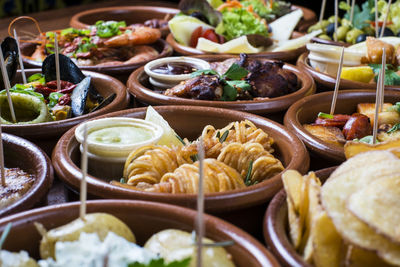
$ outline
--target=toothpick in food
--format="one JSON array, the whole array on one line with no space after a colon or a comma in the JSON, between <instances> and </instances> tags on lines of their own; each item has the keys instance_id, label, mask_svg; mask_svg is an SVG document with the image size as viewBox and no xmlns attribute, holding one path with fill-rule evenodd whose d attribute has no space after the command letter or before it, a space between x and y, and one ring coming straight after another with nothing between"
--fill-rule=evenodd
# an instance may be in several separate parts
<instances>
[{"instance_id":1,"label":"toothpick in food","mask_svg":"<svg viewBox=\"0 0 400 267\"><path fill-rule=\"evenodd\" d=\"M57 87L57 91L60 91L61 89L60 73L59 56L58 38L57 34L56 32L54 37L55 39L54 50L55 48L55 55L56 73Z\"/></svg>"},{"instance_id":2,"label":"toothpick in food","mask_svg":"<svg viewBox=\"0 0 400 267\"><path fill-rule=\"evenodd\" d=\"M17 34L16 29L13 30L15 41L16 39L18 55L19 63L21 71L22 79L23 79L23 83L26 84L27 82L26 76L23 63L21 54L20 47L19 39Z\"/></svg>"},{"instance_id":3,"label":"toothpick in food","mask_svg":"<svg viewBox=\"0 0 400 267\"><path fill-rule=\"evenodd\" d=\"M17 122L16 118L12 101L10 93L10 88L11 88L9 79L5 63L3 53L1 47L0 50L0 65L3 78L4 84L6 90L9 106L11 116L13 123L16 123Z\"/></svg>"},{"instance_id":4,"label":"toothpick in food","mask_svg":"<svg viewBox=\"0 0 400 267\"><path fill-rule=\"evenodd\" d=\"M333 115L334 113L339 89L342 69L343 65L344 55L344 47L342 47L341 54L339 62L337 74L336 79L335 87L332 100L330 111L330 115Z\"/></svg>"},{"instance_id":5,"label":"toothpick in food","mask_svg":"<svg viewBox=\"0 0 400 267\"><path fill-rule=\"evenodd\" d=\"M199 188L197 196L197 219L196 223L197 249L197 267L202 267L202 254L203 242L202 242L204 235L205 231L204 218L204 160L205 156L203 140L201 137L198 144L198 150L199 172L199 179L198 184L199 182L198 188Z\"/></svg>"},{"instance_id":6,"label":"toothpick in food","mask_svg":"<svg viewBox=\"0 0 400 267\"><path fill-rule=\"evenodd\" d=\"M326 4L326 0L322 0L320 13L319 20L320 25L322 21L324 16Z\"/></svg>"},{"instance_id":7,"label":"toothpick in food","mask_svg":"<svg viewBox=\"0 0 400 267\"><path fill-rule=\"evenodd\" d=\"M382 63L381 70L378 77L377 88L375 106L375 110L374 119L372 140L373 144L376 144L377 131L378 127L379 113L381 109L381 105L383 101L384 87L384 75L385 75L384 71L386 63L386 53L385 48L383 48L382 59Z\"/></svg>"},{"instance_id":8,"label":"toothpick in food","mask_svg":"<svg viewBox=\"0 0 400 267\"><path fill-rule=\"evenodd\" d=\"M83 152L81 158L81 171L82 173L80 191L80 218L84 221L85 221L86 209L87 189L87 185L86 180L88 164L87 149L88 151L87 144L87 134L88 136L87 128L87 124L85 123L83 128L84 132L83 148Z\"/></svg>"},{"instance_id":9,"label":"toothpick in food","mask_svg":"<svg viewBox=\"0 0 400 267\"><path fill-rule=\"evenodd\" d=\"M384 37L383 36L386 25L387 19L389 14L392 1L393 0L389 0L387 6L386 13L384 17L382 28L380 34L380 38Z\"/></svg>"}]
</instances>

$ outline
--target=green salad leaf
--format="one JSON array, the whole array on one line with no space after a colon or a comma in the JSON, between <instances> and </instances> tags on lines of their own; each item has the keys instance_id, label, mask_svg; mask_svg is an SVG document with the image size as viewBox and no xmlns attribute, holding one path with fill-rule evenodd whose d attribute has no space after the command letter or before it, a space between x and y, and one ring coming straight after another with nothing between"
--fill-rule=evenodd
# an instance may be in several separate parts
<instances>
[{"instance_id":1,"label":"green salad leaf","mask_svg":"<svg viewBox=\"0 0 400 267\"><path fill-rule=\"evenodd\" d=\"M44 85L46 83L45 78L45 76L44 75L40 73L35 73L37 74L34 74L27 78L27 82L29 83L34 82L40 82L40 84Z\"/></svg>"},{"instance_id":2,"label":"green salad leaf","mask_svg":"<svg viewBox=\"0 0 400 267\"><path fill-rule=\"evenodd\" d=\"M360 8L357 4L355 4L354 9L353 22L353 26L358 29L362 29L369 26L369 21L374 21L374 15L373 11L374 5L374 0L368 0L362 4L361 9ZM350 20L350 9L348 9L344 16L345 19ZM346 2L343 3L345 4L339 4L346 9L348 8L346 4Z\"/></svg>"},{"instance_id":3,"label":"green salad leaf","mask_svg":"<svg viewBox=\"0 0 400 267\"><path fill-rule=\"evenodd\" d=\"M167 264L164 260L163 258L155 259L153 259L147 264L140 263L138 262L131 263L127 266L130 267L188 267L190 263L191 259L190 257L182 260L173 261Z\"/></svg>"},{"instance_id":4,"label":"green salad leaf","mask_svg":"<svg viewBox=\"0 0 400 267\"><path fill-rule=\"evenodd\" d=\"M69 35L86 36L90 34L91 30L89 29L78 29L74 28L70 27L72 28L67 28L62 30L61 32L61 36Z\"/></svg>"},{"instance_id":5,"label":"green salad leaf","mask_svg":"<svg viewBox=\"0 0 400 267\"><path fill-rule=\"evenodd\" d=\"M95 26L97 30L96 35L102 38L108 38L117 35L121 34L120 27L126 27L126 25L125 21L119 21L121 22L113 21L103 21L101 20L96 22Z\"/></svg>"},{"instance_id":6,"label":"green salad leaf","mask_svg":"<svg viewBox=\"0 0 400 267\"><path fill-rule=\"evenodd\" d=\"M267 6L263 0L245 0L240 3L245 7L247 7L252 6L255 13L256 13L261 17L267 20L268 21L270 21L276 18L276 16L277 15L273 14L272 9Z\"/></svg>"},{"instance_id":7,"label":"green salad leaf","mask_svg":"<svg viewBox=\"0 0 400 267\"><path fill-rule=\"evenodd\" d=\"M239 65L235 63L231 65L231 66L225 73L223 76L225 77L223 78L227 78L231 80L239 80L245 77L246 77L249 72L244 68L239 66Z\"/></svg>"},{"instance_id":8,"label":"green salad leaf","mask_svg":"<svg viewBox=\"0 0 400 267\"><path fill-rule=\"evenodd\" d=\"M202 75L218 75L218 73L216 71L209 69L205 70L199 70L192 73L191 73L190 77L192 78Z\"/></svg>"},{"instance_id":9,"label":"green salad leaf","mask_svg":"<svg viewBox=\"0 0 400 267\"><path fill-rule=\"evenodd\" d=\"M222 23L216 27L216 33L223 35L227 40L234 39L244 35L253 34L259 34L265 36L269 35L268 29L266 23L261 19L256 17L255 15L244 8L229 9L231 10L226 9L222 10Z\"/></svg>"}]
</instances>

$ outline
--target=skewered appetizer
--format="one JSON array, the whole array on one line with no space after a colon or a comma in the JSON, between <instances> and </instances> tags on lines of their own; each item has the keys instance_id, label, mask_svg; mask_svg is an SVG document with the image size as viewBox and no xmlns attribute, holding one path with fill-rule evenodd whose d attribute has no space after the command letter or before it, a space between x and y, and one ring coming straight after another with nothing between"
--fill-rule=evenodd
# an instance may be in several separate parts
<instances>
[{"instance_id":1,"label":"skewered appetizer","mask_svg":"<svg viewBox=\"0 0 400 267\"><path fill-rule=\"evenodd\" d=\"M221 129L216 129L210 125L204 128L201 137L204 143L205 157L204 163L205 179L205 193L220 192L242 188L249 185L256 184L275 175L284 169L282 163L271 154L275 151L272 147L274 140L248 120L240 122L234 122ZM112 184L128 188L150 192L177 193L197 193L197 184L199 170L197 158L198 150L197 146L198 140L191 143L185 139L180 146L172 146L152 145L139 148L133 151L126 160L124 171L124 178L120 182L112 180Z\"/></svg>"},{"instance_id":2,"label":"skewered appetizer","mask_svg":"<svg viewBox=\"0 0 400 267\"><path fill-rule=\"evenodd\" d=\"M361 103L357 105L357 112L351 115L337 114L333 115L322 113L319 114L316 120L313 124L306 124L302 126L313 135L326 142L339 146L343 146L348 141L357 139L363 142L372 143L372 127L374 123L375 105L374 103ZM395 139L400 137L400 111L399 107L400 103L393 104L385 103L382 108L382 112L379 113L378 118L378 130L377 141L382 142Z\"/></svg>"},{"instance_id":3,"label":"skewered appetizer","mask_svg":"<svg viewBox=\"0 0 400 267\"><path fill-rule=\"evenodd\" d=\"M29 58L36 61L43 61L46 56L54 53L55 32L58 34L58 42L60 53L71 58L80 66L106 66L123 65L146 61L156 58L159 54L157 50L150 45L157 41L161 37L161 33L159 29L140 25L128 25L123 21L97 21L96 24L87 29L81 29L69 28L57 31L41 32L39 38L36 40L38 44L35 51Z\"/></svg>"},{"instance_id":4,"label":"skewered appetizer","mask_svg":"<svg viewBox=\"0 0 400 267\"><path fill-rule=\"evenodd\" d=\"M61 79L59 91L57 87L55 68L55 55L50 55L44 61L42 67L42 73L35 74L28 78L28 84L16 84L10 89L10 93L14 108L18 124L28 124L62 120L83 115L94 110L102 107L112 101L114 95L103 101L103 98L91 84L91 78L84 75L80 70L68 57L61 55L59 59L60 65L60 77ZM5 90L0 92L1 116L2 123L10 124L14 123L12 120Z\"/></svg>"},{"instance_id":5,"label":"skewered appetizer","mask_svg":"<svg viewBox=\"0 0 400 267\"><path fill-rule=\"evenodd\" d=\"M40 223L34 223L42 237L40 244L40 255L42 259L37 262L28 256L27 252L13 253L4 250L0 251L0 262L4 267L13 266L39 266L44 267L59 266L92 266L96 267L113 266L196 266L196 259L195 254L196 248L192 235L184 231L172 229L167 229L153 235L146 243L143 248L135 244L135 236L127 225L115 216L105 213L90 213L85 216L85 220L79 218L67 224L48 231ZM207 266L234 266L230 255L221 247L204 247L203 264ZM203 243L214 243L210 239L204 238ZM14 260L13 265L6 265ZM171 240L176 241L171 244Z\"/></svg>"}]
</instances>

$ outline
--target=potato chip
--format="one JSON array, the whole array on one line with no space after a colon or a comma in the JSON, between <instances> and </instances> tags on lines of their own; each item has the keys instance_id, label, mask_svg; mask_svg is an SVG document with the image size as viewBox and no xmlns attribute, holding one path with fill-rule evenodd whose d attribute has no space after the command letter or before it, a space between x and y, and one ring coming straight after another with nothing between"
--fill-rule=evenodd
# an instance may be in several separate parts
<instances>
[{"instance_id":1,"label":"potato chip","mask_svg":"<svg viewBox=\"0 0 400 267\"><path fill-rule=\"evenodd\" d=\"M322 202L323 206L332 220L336 229L345 240L362 248L370 250L376 250L385 261L394 264L400 265L400 246L393 243L375 232L371 228L356 217L346 208L346 203L351 194L363 188L367 185L376 180L387 177L396 176L400 173L400 160L390 152L386 151L371 151L359 155L346 161L334 172L335 176L328 179L322 188L321 192ZM354 167L359 165L361 168Z\"/></svg>"},{"instance_id":2,"label":"potato chip","mask_svg":"<svg viewBox=\"0 0 400 267\"><path fill-rule=\"evenodd\" d=\"M351 196L348 202L347 207L352 213L365 223L394 242L400 243L400 204L400 172L397 176L384 178L374 181L367 186L353 194Z\"/></svg>"},{"instance_id":3,"label":"potato chip","mask_svg":"<svg viewBox=\"0 0 400 267\"><path fill-rule=\"evenodd\" d=\"M282 174L282 179L285 191L286 191L287 196L290 200L294 206L294 208L297 212L299 209L301 198L301 189L303 181L303 179L302 175L298 172L294 170L288 170Z\"/></svg>"},{"instance_id":4,"label":"potato chip","mask_svg":"<svg viewBox=\"0 0 400 267\"><path fill-rule=\"evenodd\" d=\"M372 251L368 251L354 246L349 246L348 249L345 261L344 266L349 267L388 267L392 266L392 265L385 263L376 253Z\"/></svg>"},{"instance_id":5,"label":"potato chip","mask_svg":"<svg viewBox=\"0 0 400 267\"><path fill-rule=\"evenodd\" d=\"M398 139L393 139L373 145L374 144L369 144L361 142L351 141L347 142L344 147L344 150L346 159L348 159L358 154L369 151L378 150L387 150L393 148L400 148L400 138Z\"/></svg>"},{"instance_id":6,"label":"potato chip","mask_svg":"<svg viewBox=\"0 0 400 267\"><path fill-rule=\"evenodd\" d=\"M316 267L336 267L340 266L341 262L341 253L343 245L341 236L339 235L334 226L332 220L328 216L326 212L319 205L319 210L313 219L312 227L313 235L312 243L313 249L313 262Z\"/></svg>"}]
</instances>

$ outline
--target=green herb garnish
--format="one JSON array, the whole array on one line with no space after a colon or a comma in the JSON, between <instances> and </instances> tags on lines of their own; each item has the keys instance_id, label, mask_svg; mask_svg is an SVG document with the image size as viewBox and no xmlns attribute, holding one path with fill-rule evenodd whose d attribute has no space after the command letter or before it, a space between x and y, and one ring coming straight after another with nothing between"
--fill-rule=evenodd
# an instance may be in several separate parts
<instances>
[{"instance_id":1,"label":"green herb garnish","mask_svg":"<svg viewBox=\"0 0 400 267\"><path fill-rule=\"evenodd\" d=\"M225 141L229 134L229 130L226 130L219 139L219 142L222 143Z\"/></svg>"},{"instance_id":2,"label":"green herb garnish","mask_svg":"<svg viewBox=\"0 0 400 267\"><path fill-rule=\"evenodd\" d=\"M186 145L186 144L182 138L177 134L175 134L176 138L184 145Z\"/></svg>"},{"instance_id":3,"label":"green herb garnish","mask_svg":"<svg viewBox=\"0 0 400 267\"><path fill-rule=\"evenodd\" d=\"M218 75L218 73L216 71L209 69L205 70L199 70L191 73L190 76L192 78L202 75Z\"/></svg>"},{"instance_id":4,"label":"green herb garnish","mask_svg":"<svg viewBox=\"0 0 400 267\"><path fill-rule=\"evenodd\" d=\"M358 29L362 30L363 28L368 27L370 26L369 21L374 21L374 12L372 12L373 9L375 5L373 0L368 0L362 4L361 9L360 8L357 4L354 5L353 22L353 26ZM341 2L338 6L347 11L345 15L343 17L348 20L350 20L350 10L347 5L346 2Z\"/></svg>"},{"instance_id":5,"label":"green herb garnish","mask_svg":"<svg viewBox=\"0 0 400 267\"><path fill-rule=\"evenodd\" d=\"M43 101L44 101L44 98L42 94L35 92L33 87L20 84L15 84L9 91L12 93L17 93L31 95L37 97ZM6 90L5 89L1 91L0 90L0 94L6 94Z\"/></svg>"},{"instance_id":6,"label":"green herb garnish","mask_svg":"<svg viewBox=\"0 0 400 267\"><path fill-rule=\"evenodd\" d=\"M246 176L245 181L245 185L248 186L252 185L251 176L252 171L253 167L253 160L251 160L249 164L249 166Z\"/></svg>"},{"instance_id":7,"label":"green herb garnish","mask_svg":"<svg viewBox=\"0 0 400 267\"><path fill-rule=\"evenodd\" d=\"M122 178L120 179L120 183L125 184L125 180L126 179Z\"/></svg>"},{"instance_id":8,"label":"green herb garnish","mask_svg":"<svg viewBox=\"0 0 400 267\"><path fill-rule=\"evenodd\" d=\"M193 162L199 161L198 160L198 154L193 154L195 155L191 155L190 157Z\"/></svg>"},{"instance_id":9,"label":"green herb garnish","mask_svg":"<svg viewBox=\"0 0 400 267\"><path fill-rule=\"evenodd\" d=\"M249 72L244 68L240 66L236 63L235 63L231 65L231 66L225 73L222 77L227 78L231 80L239 80L245 77L246 77Z\"/></svg>"},{"instance_id":10,"label":"green herb garnish","mask_svg":"<svg viewBox=\"0 0 400 267\"><path fill-rule=\"evenodd\" d=\"M220 131L218 131L216 135L217 138L220 138Z\"/></svg>"},{"instance_id":11,"label":"green herb garnish","mask_svg":"<svg viewBox=\"0 0 400 267\"><path fill-rule=\"evenodd\" d=\"M115 22L117 21L103 21L101 20L96 22L95 26L97 30L96 35L102 38L108 38L117 35L121 34L120 27L126 27L126 25L125 21Z\"/></svg>"},{"instance_id":12,"label":"green herb garnish","mask_svg":"<svg viewBox=\"0 0 400 267\"><path fill-rule=\"evenodd\" d=\"M399 69L400 68L396 68L391 64L386 64L385 71L385 77L384 81L385 85L400 85L400 75L396 73ZM382 67L381 64L369 64L369 65L373 70L375 74L375 82L377 82L379 73L380 73L381 67Z\"/></svg>"},{"instance_id":13,"label":"green herb garnish","mask_svg":"<svg viewBox=\"0 0 400 267\"><path fill-rule=\"evenodd\" d=\"M61 98L64 94L56 92L53 92L49 94L49 101L48 105L50 108L54 107L58 102L60 97Z\"/></svg>"},{"instance_id":14,"label":"green herb garnish","mask_svg":"<svg viewBox=\"0 0 400 267\"><path fill-rule=\"evenodd\" d=\"M188 267L191 261L191 257L189 257L182 260L179 260L173 261L167 264L164 260L163 258L155 259L153 259L148 263L147 264L136 262L128 264L128 267Z\"/></svg>"},{"instance_id":15,"label":"green herb garnish","mask_svg":"<svg viewBox=\"0 0 400 267\"><path fill-rule=\"evenodd\" d=\"M334 117L333 115L321 112L319 112L318 115L319 118L329 119L333 119Z\"/></svg>"},{"instance_id":16,"label":"green herb garnish","mask_svg":"<svg viewBox=\"0 0 400 267\"><path fill-rule=\"evenodd\" d=\"M353 141L365 143L369 144L373 144L373 136L369 135L367 136L366 136L360 139L354 139ZM376 139L376 143L379 143L378 139L377 141Z\"/></svg>"},{"instance_id":17,"label":"green herb garnish","mask_svg":"<svg viewBox=\"0 0 400 267\"><path fill-rule=\"evenodd\" d=\"M397 103L393 105L390 109L390 111L396 111L400 113L400 102L397 102Z\"/></svg>"},{"instance_id":18,"label":"green herb garnish","mask_svg":"<svg viewBox=\"0 0 400 267\"><path fill-rule=\"evenodd\" d=\"M400 130L400 123L398 123L394 125L387 133L392 133L397 131Z\"/></svg>"},{"instance_id":19,"label":"green herb garnish","mask_svg":"<svg viewBox=\"0 0 400 267\"><path fill-rule=\"evenodd\" d=\"M44 85L45 83L45 79L44 75L40 73L35 73L37 74L34 74L27 78L27 82L29 83L34 82L39 82Z\"/></svg>"},{"instance_id":20,"label":"green herb garnish","mask_svg":"<svg viewBox=\"0 0 400 267\"><path fill-rule=\"evenodd\" d=\"M11 221L10 223L7 224L0 238L0 249L1 249L11 229L12 225Z\"/></svg>"}]
</instances>

